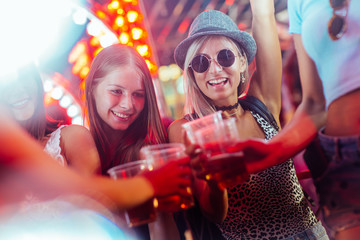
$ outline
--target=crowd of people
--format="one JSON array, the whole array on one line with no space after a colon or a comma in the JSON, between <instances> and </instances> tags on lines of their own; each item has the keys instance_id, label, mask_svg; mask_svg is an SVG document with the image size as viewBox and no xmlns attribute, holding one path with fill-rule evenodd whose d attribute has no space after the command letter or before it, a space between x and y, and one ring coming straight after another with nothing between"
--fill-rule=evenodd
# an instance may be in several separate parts
<instances>
[{"instance_id":1,"label":"crowd of people","mask_svg":"<svg viewBox=\"0 0 360 240\"><path fill-rule=\"evenodd\" d=\"M288 2L289 30L293 35L301 84L302 99L293 116L283 127L280 123L281 101L282 59L275 17L274 1L262 0L250 0L252 16L252 34L241 31L233 20L222 11L210 10L200 13L191 24L187 38L180 42L174 52L175 63L183 70L185 99L184 116L165 127L158 107L153 81L145 61L134 48L120 44L114 44L101 50L94 59L85 81L85 125L64 125L47 115L41 75L35 64L29 64L0 78L0 161L1 167L0 236L5 239L12 239L23 234L56 234L63 231L67 239L80 235L102 238L94 229L113 239L185 239L296 239L341 240L356 239L360 232L360 114L356 106L360 96L360 58L356 53L360 51L359 2L349 0L292 0ZM200 147L189 140L183 129L183 124L205 117L221 110L223 117L236 119L236 130L242 139L225 151L243 153L223 164L215 170L233 180L244 173L244 165L248 177L230 187L225 188L203 174L204 159ZM160 167L128 179L111 179L106 172L113 167L140 160L139 151L143 146L175 142L185 144L188 157L169 162ZM154 198L174 195L195 198L195 205L187 210L173 211L159 208L156 222L128 228L123 219L123 212ZM305 149L304 159L310 171L319 200L318 213L313 211L298 178L292 158Z\"/></svg>"}]
</instances>

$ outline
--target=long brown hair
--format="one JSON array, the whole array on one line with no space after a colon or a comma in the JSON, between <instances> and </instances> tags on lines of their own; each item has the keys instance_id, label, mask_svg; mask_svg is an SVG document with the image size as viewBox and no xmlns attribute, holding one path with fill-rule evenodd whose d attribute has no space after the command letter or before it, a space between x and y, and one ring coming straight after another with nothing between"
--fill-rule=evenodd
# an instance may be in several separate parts
<instances>
[{"instance_id":1,"label":"long brown hair","mask_svg":"<svg viewBox=\"0 0 360 240\"><path fill-rule=\"evenodd\" d=\"M85 99L87 115L86 118L88 121L90 131L94 138L99 153L101 158L102 168L102 173L105 174L108 169L114 166L139 159L139 152L141 147L148 144L156 144L166 142L166 137L164 128L161 119L157 103L153 82L148 68L143 58L131 47L119 44L115 44L105 48L97 54L93 61L88 75L85 82ZM115 149L110 149L110 141L107 132L101 127L105 124L98 114L96 108L96 100L94 99L93 90L105 76L119 67L125 65L129 65L133 67L135 71L139 72L143 81L145 92L145 103L142 111L134 122L125 130L123 139L116 143L111 142L112 145L116 145Z\"/></svg>"}]
</instances>

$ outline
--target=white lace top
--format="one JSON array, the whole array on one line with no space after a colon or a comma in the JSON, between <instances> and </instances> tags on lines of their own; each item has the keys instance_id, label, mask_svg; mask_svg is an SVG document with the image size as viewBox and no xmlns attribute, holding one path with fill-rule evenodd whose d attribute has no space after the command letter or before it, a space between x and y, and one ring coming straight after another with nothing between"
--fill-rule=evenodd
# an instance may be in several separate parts
<instances>
[{"instance_id":1,"label":"white lace top","mask_svg":"<svg viewBox=\"0 0 360 240\"><path fill-rule=\"evenodd\" d=\"M54 158L56 160L63 166L66 166L67 164L67 163L64 158L61 154L60 140L61 136L61 129L62 129L67 126L65 125L63 125L58 128L58 129L51 133L51 134L48 140L44 149L44 151Z\"/></svg>"}]
</instances>

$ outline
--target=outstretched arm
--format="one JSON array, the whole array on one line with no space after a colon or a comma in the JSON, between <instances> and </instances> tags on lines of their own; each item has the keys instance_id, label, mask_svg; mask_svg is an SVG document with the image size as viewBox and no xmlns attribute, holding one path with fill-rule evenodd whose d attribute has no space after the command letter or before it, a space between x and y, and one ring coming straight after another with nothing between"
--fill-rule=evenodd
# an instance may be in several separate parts
<instances>
[{"instance_id":1,"label":"outstretched arm","mask_svg":"<svg viewBox=\"0 0 360 240\"><path fill-rule=\"evenodd\" d=\"M272 140L267 143L259 140L251 140L244 142L238 144L234 151L244 150L244 155L247 159L247 168L249 172L258 172L267 168L285 161L298 153L306 147L314 137L319 129L325 124L326 119L325 102L322 84L317 71L315 64L305 51L300 34L293 34L299 64L300 76L301 81L303 98L292 119L279 134L275 136Z\"/></svg>"},{"instance_id":2,"label":"outstretched arm","mask_svg":"<svg viewBox=\"0 0 360 240\"><path fill-rule=\"evenodd\" d=\"M249 88L248 95L252 95L260 99L270 110L279 124L279 117L281 106L281 96L280 91L281 87L282 65L281 52L275 17L274 0L251 0L252 20L252 33L257 45L257 52L255 57L256 69L252 77Z\"/></svg>"},{"instance_id":3,"label":"outstretched arm","mask_svg":"<svg viewBox=\"0 0 360 240\"><path fill-rule=\"evenodd\" d=\"M172 181L159 181L160 183L164 182L165 187L159 184L155 188L152 182L160 177L143 176L135 177L130 179L116 180L101 176L85 177L81 176L69 168L62 167L47 154L43 150L41 145L37 142L5 114L0 119L0 163L2 170L6 169L8 172L2 172L6 178L6 184L3 184L5 180L3 178L0 187L0 192L9 192L12 186L16 186L18 190L23 190L22 194L15 195L16 199L10 197L7 199L3 198L1 204L13 203L15 201L21 201L21 195L26 193L32 191L44 200L49 199L65 194L83 194L94 198L113 210L121 210L130 208L138 205L157 195L162 196L176 193L188 196L186 189L190 182L183 183L181 176ZM185 174L190 174L190 170L178 165L170 165L164 167L163 171L167 172L174 171L180 175ZM9 197L8 196L0 194L5 197ZM5 110L0 107L0 110Z\"/></svg>"}]
</instances>

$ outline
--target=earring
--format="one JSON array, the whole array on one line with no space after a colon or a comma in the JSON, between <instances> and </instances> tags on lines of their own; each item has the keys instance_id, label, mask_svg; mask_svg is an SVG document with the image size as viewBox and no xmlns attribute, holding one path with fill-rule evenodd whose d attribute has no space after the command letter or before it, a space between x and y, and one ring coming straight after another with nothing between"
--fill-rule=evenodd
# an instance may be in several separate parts
<instances>
[{"instance_id":1,"label":"earring","mask_svg":"<svg viewBox=\"0 0 360 240\"><path fill-rule=\"evenodd\" d=\"M242 84L245 83L246 78L245 77L243 72L241 72L240 75L241 82Z\"/></svg>"}]
</instances>

